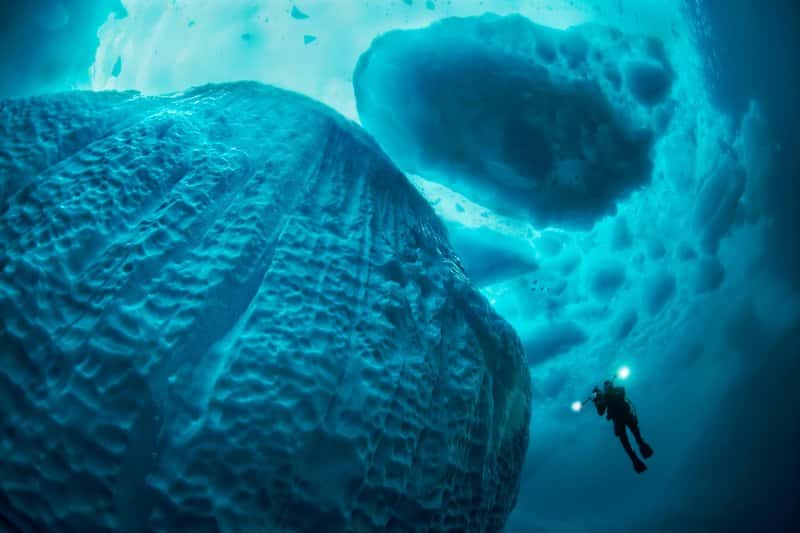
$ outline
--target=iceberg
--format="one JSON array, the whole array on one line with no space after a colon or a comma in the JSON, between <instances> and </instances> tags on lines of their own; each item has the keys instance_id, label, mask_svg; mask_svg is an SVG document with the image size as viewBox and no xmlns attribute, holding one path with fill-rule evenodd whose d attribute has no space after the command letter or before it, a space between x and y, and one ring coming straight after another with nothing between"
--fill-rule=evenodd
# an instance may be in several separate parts
<instances>
[{"instance_id":1,"label":"iceberg","mask_svg":"<svg viewBox=\"0 0 800 533\"><path fill-rule=\"evenodd\" d=\"M322 105L298 94L251 82L205 86L155 98L129 93L68 93L0 102L0 396L3 405L0 509L5 525L22 530L143 531L499 530L514 506L528 440L531 400L529 371L518 336L471 284L431 208L364 130Z\"/></svg>"},{"instance_id":2,"label":"iceberg","mask_svg":"<svg viewBox=\"0 0 800 533\"><path fill-rule=\"evenodd\" d=\"M615 213L617 204L650 182L653 166L651 151L671 119L675 106L671 94L675 74L660 39L624 35L614 28L586 25L560 30L538 25L517 14L504 17L488 14L479 17L447 18L422 29L392 31L378 37L360 57L353 78L358 112L362 123L403 170L443 184L502 215L527 219L539 227L554 226L585 229L606 215Z\"/></svg>"}]
</instances>

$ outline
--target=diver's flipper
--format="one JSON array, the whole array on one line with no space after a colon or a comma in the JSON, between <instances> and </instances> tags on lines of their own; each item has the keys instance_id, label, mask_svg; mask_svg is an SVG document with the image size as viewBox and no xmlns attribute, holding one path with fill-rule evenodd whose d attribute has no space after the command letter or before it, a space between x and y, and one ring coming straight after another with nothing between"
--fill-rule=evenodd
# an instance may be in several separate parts
<instances>
[{"instance_id":1,"label":"diver's flipper","mask_svg":"<svg viewBox=\"0 0 800 533\"><path fill-rule=\"evenodd\" d=\"M647 467L643 461L637 459L637 460L633 462L634 469L637 473L641 473L647 470Z\"/></svg>"},{"instance_id":2,"label":"diver's flipper","mask_svg":"<svg viewBox=\"0 0 800 533\"><path fill-rule=\"evenodd\" d=\"M640 444L639 448L643 458L647 459L653 455L653 451L651 447L646 443L645 444L644 442Z\"/></svg>"}]
</instances>

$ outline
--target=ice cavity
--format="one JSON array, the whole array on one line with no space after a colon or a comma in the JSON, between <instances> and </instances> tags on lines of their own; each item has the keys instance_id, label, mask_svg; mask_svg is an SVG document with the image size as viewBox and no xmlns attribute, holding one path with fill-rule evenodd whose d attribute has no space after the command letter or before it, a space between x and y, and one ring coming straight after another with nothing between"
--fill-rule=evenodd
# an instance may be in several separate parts
<instances>
[{"instance_id":1,"label":"ice cavity","mask_svg":"<svg viewBox=\"0 0 800 533\"><path fill-rule=\"evenodd\" d=\"M481 17L445 19L425 29L389 32L377 38L360 58L353 77L358 111L361 121L402 169L447 185L501 214L527 218L539 227L554 225L565 227L589 227L602 215L613 213L617 203L635 189L649 182L652 169L651 148L671 117L673 104L670 98L674 74L660 40L630 37L608 27L580 26L563 31L540 26L521 16L500 17L488 14Z\"/></svg>"},{"instance_id":2,"label":"ice cavity","mask_svg":"<svg viewBox=\"0 0 800 533\"><path fill-rule=\"evenodd\" d=\"M0 515L17 529L95 531L182 530L498 530L514 505L528 437L531 386L520 340L472 287L430 207L362 130L323 106L299 95L250 82L203 87L164 97L142 97L134 93L73 93L0 103L0 394L4 413L0 421Z\"/></svg>"}]
</instances>

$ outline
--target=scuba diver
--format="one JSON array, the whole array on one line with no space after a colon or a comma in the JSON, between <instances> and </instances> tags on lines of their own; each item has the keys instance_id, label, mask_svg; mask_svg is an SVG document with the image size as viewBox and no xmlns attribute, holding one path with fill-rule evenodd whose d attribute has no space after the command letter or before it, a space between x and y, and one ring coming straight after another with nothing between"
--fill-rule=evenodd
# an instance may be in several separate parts
<instances>
[{"instance_id":1,"label":"scuba diver","mask_svg":"<svg viewBox=\"0 0 800 533\"><path fill-rule=\"evenodd\" d=\"M627 435L626 426L630 429L636 441L642 456L646 459L653 455L653 450L643 439L639 430L637 417L630 403L625 397L625 391L623 387L614 385L612 381L606 380L602 391L595 386L592 395L592 400L596 406L599 417L606 413L606 418L613 421L615 434L620 440L624 449L633 462L633 467L637 473L642 473L647 469L646 465L635 453L632 448Z\"/></svg>"}]
</instances>

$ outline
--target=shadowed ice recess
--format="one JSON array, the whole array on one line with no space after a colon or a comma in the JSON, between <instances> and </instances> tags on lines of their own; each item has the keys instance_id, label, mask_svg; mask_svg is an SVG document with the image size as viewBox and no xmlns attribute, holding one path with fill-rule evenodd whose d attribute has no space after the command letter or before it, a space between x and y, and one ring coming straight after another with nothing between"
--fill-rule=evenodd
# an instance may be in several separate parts
<instances>
[{"instance_id":1,"label":"shadowed ice recess","mask_svg":"<svg viewBox=\"0 0 800 533\"><path fill-rule=\"evenodd\" d=\"M651 145L668 124L673 105L669 97L673 72L660 39L630 38L613 29L584 26L562 31L537 25L523 17L486 15L479 18L449 18L423 30L389 32L378 38L360 58L353 77L359 118L402 169L448 185L499 213L525 216L538 225L586 226L616 209L616 203L651 180Z\"/></svg>"}]
</instances>

